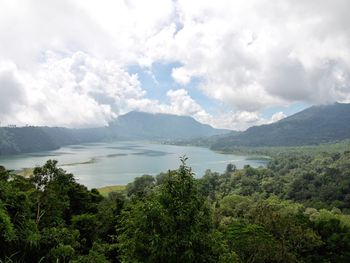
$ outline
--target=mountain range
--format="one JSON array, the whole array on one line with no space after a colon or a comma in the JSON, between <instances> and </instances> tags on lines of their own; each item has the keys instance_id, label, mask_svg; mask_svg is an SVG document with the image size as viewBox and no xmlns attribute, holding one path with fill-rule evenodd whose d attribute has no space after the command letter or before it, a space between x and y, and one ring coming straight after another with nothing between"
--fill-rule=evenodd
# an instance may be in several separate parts
<instances>
[{"instance_id":1,"label":"mountain range","mask_svg":"<svg viewBox=\"0 0 350 263\"><path fill-rule=\"evenodd\" d=\"M138 112L133 111L119 117L110 123L107 127L95 128L72 129L57 127L4 127L0 128L0 155L15 154L57 149L65 145L116 140L158 140L166 141L170 140L189 139L199 137L206 137L228 133L228 130L216 129L208 125L200 123L191 117L166 114Z\"/></svg>"},{"instance_id":2,"label":"mountain range","mask_svg":"<svg viewBox=\"0 0 350 263\"><path fill-rule=\"evenodd\" d=\"M251 127L244 132L219 136L215 140L211 140L211 149L224 150L239 146L249 147L272 146L291 146L312 145L324 143L333 142L350 138L350 104L335 103L330 105L313 106L279 121L271 124Z\"/></svg>"},{"instance_id":3,"label":"mountain range","mask_svg":"<svg viewBox=\"0 0 350 263\"><path fill-rule=\"evenodd\" d=\"M145 139L150 140L168 140L185 139L203 137L207 137L222 134L227 134L230 130L220 129L216 129L207 124L203 124L188 116L179 116L175 115L158 113L154 114L150 113L133 111L119 117L113 122L109 124L109 128L118 138L130 140L141 140Z\"/></svg>"},{"instance_id":4,"label":"mountain range","mask_svg":"<svg viewBox=\"0 0 350 263\"><path fill-rule=\"evenodd\" d=\"M167 114L138 112L133 111L120 116L105 127L96 128L72 129L57 127L0 127L0 155L14 154L57 149L62 146L73 144L118 140L149 140L171 142L183 141L192 144L209 146L215 150L229 150L235 147L288 146L312 145L337 141L350 138L350 104L335 103L330 105L313 106L279 121L275 123L252 127L243 132L238 132L221 129L216 129L208 125L200 123L191 117Z\"/></svg>"}]
</instances>

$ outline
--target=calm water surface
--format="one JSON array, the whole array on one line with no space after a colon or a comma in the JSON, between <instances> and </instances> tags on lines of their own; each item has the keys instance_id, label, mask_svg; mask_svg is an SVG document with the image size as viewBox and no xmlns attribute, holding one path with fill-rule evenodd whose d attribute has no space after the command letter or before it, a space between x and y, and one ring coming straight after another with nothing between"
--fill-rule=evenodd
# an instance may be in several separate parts
<instances>
[{"instance_id":1,"label":"calm water surface","mask_svg":"<svg viewBox=\"0 0 350 263\"><path fill-rule=\"evenodd\" d=\"M201 177L207 168L213 171L223 172L228 163L232 163L241 169L244 165L248 164L254 167L265 165L267 161L250 159L249 156L240 156L229 154L221 154L205 148L186 146L163 145L146 142L109 142L107 143L95 143L67 146L54 151L48 151L37 153L0 157L0 165L4 166L8 169L18 170L42 165L49 159L53 159L58 160L60 167L74 174L76 179L81 183L89 187L99 187L109 185L126 184L132 181L136 177L145 174L155 175L170 169L177 169L180 163L179 157L185 155L189 158L188 165L192 167L196 177Z\"/></svg>"}]
</instances>

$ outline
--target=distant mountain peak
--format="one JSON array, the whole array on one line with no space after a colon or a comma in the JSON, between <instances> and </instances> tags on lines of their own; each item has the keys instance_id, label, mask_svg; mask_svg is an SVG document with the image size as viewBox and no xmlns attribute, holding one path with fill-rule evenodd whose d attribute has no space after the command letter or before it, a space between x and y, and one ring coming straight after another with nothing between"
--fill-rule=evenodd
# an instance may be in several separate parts
<instances>
[{"instance_id":1,"label":"distant mountain peak","mask_svg":"<svg viewBox=\"0 0 350 263\"><path fill-rule=\"evenodd\" d=\"M163 113L153 113L138 111L132 111L120 116L112 122L111 122L109 126L120 138L127 139L140 139L163 140L184 139L206 137L227 133L229 132L228 130L216 129L207 124L202 124L190 116L185 116Z\"/></svg>"}]
</instances>

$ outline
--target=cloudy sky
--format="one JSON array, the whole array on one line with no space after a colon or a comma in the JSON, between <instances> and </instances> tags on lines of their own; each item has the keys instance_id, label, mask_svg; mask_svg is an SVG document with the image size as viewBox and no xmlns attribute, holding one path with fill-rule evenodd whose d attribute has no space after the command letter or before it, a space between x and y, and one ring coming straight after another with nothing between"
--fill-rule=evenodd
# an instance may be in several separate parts
<instances>
[{"instance_id":1,"label":"cloudy sky","mask_svg":"<svg viewBox=\"0 0 350 263\"><path fill-rule=\"evenodd\" d=\"M214 126L241 130L253 125L272 122L301 110L311 105L337 102L350 102L350 0L282 0L278 1L262 0L146 0L0 0L0 125L15 124L20 125L24 124L75 127L103 126L114 118L131 110L189 115L200 121Z\"/></svg>"}]
</instances>

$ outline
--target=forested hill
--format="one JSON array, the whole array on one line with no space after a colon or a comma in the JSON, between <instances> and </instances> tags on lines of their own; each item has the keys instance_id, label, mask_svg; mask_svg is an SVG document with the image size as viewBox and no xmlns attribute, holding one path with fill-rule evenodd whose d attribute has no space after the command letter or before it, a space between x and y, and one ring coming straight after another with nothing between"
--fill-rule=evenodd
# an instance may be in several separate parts
<instances>
[{"instance_id":1,"label":"forested hill","mask_svg":"<svg viewBox=\"0 0 350 263\"><path fill-rule=\"evenodd\" d=\"M350 138L350 104L343 104L338 103L330 105L314 106L272 124L252 127L242 133L235 135L222 137L218 139L212 144L212 148L217 149L229 149L236 146L250 146L254 147L259 146L291 146L310 145L337 141Z\"/></svg>"},{"instance_id":2,"label":"forested hill","mask_svg":"<svg viewBox=\"0 0 350 263\"><path fill-rule=\"evenodd\" d=\"M203 124L188 116L182 116L167 114L156 113L156 114L132 111L117 118L114 122L110 123L110 127L120 138L133 139L149 139L153 140L158 139L165 140L182 139L186 139L202 137L207 137L215 135L228 133L230 130L216 129L207 124Z\"/></svg>"},{"instance_id":3,"label":"forested hill","mask_svg":"<svg viewBox=\"0 0 350 263\"><path fill-rule=\"evenodd\" d=\"M210 126L198 122L190 117L165 114L152 114L140 112L131 112L118 118L107 127L97 128L75 129L71 129L56 127L34 127L0 128L0 155L34 152L48 150L53 150L65 145L113 140L161 140L184 139L199 137L205 137L217 134L222 134L229 131L225 130L214 129Z\"/></svg>"},{"instance_id":4,"label":"forested hill","mask_svg":"<svg viewBox=\"0 0 350 263\"><path fill-rule=\"evenodd\" d=\"M100 141L108 137L109 134L107 130L103 128L83 129L71 129L55 127L24 127L8 128L4 127L0 129L0 155L4 155L24 153L48 150L53 150L65 145Z\"/></svg>"}]
</instances>

